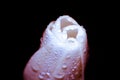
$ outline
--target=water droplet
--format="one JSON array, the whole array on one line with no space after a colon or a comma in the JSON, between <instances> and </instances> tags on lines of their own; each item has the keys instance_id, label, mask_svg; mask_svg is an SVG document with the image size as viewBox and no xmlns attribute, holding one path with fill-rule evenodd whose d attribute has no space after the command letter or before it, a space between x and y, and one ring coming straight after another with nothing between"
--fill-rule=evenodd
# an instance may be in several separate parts
<instances>
[{"instance_id":1,"label":"water droplet","mask_svg":"<svg viewBox=\"0 0 120 80\"><path fill-rule=\"evenodd\" d=\"M75 72L75 75L78 75L78 72Z\"/></svg>"},{"instance_id":2,"label":"water droplet","mask_svg":"<svg viewBox=\"0 0 120 80\"><path fill-rule=\"evenodd\" d=\"M74 63L77 62L74 58L72 62ZM77 57L76 58L77 60Z\"/></svg>"},{"instance_id":3,"label":"water droplet","mask_svg":"<svg viewBox=\"0 0 120 80\"><path fill-rule=\"evenodd\" d=\"M41 75L45 75L45 72L41 72Z\"/></svg>"},{"instance_id":4,"label":"water droplet","mask_svg":"<svg viewBox=\"0 0 120 80\"><path fill-rule=\"evenodd\" d=\"M65 58L68 59L70 58L70 55L69 55Z\"/></svg>"},{"instance_id":5,"label":"water droplet","mask_svg":"<svg viewBox=\"0 0 120 80\"><path fill-rule=\"evenodd\" d=\"M61 79L64 78L64 74L60 73L62 74L58 73L60 74L56 74L53 76L57 79Z\"/></svg>"},{"instance_id":6,"label":"water droplet","mask_svg":"<svg viewBox=\"0 0 120 80\"><path fill-rule=\"evenodd\" d=\"M37 72L39 69L38 65L34 65L33 67L32 65L32 70L35 72Z\"/></svg>"},{"instance_id":7,"label":"water droplet","mask_svg":"<svg viewBox=\"0 0 120 80\"><path fill-rule=\"evenodd\" d=\"M70 73L72 72L68 72L68 75L72 74Z\"/></svg>"},{"instance_id":8,"label":"water droplet","mask_svg":"<svg viewBox=\"0 0 120 80\"><path fill-rule=\"evenodd\" d=\"M43 79L45 78L41 75L37 76L40 78L38 79Z\"/></svg>"},{"instance_id":9,"label":"water droplet","mask_svg":"<svg viewBox=\"0 0 120 80\"><path fill-rule=\"evenodd\" d=\"M76 67L78 66L74 66L74 69L78 68Z\"/></svg>"},{"instance_id":10,"label":"water droplet","mask_svg":"<svg viewBox=\"0 0 120 80\"><path fill-rule=\"evenodd\" d=\"M58 54L56 50L54 53L55 53L55 56L59 55Z\"/></svg>"},{"instance_id":11,"label":"water droplet","mask_svg":"<svg viewBox=\"0 0 120 80\"><path fill-rule=\"evenodd\" d=\"M43 79L44 79L45 73L46 72L41 72L38 77L39 77L40 80Z\"/></svg>"},{"instance_id":12,"label":"water droplet","mask_svg":"<svg viewBox=\"0 0 120 80\"><path fill-rule=\"evenodd\" d=\"M48 73L46 73L47 77L50 77L50 73L46 72Z\"/></svg>"},{"instance_id":13,"label":"water droplet","mask_svg":"<svg viewBox=\"0 0 120 80\"><path fill-rule=\"evenodd\" d=\"M67 65L63 65L62 68L65 69L67 68Z\"/></svg>"},{"instance_id":14,"label":"water droplet","mask_svg":"<svg viewBox=\"0 0 120 80\"><path fill-rule=\"evenodd\" d=\"M74 63L75 66L77 63Z\"/></svg>"},{"instance_id":15,"label":"water droplet","mask_svg":"<svg viewBox=\"0 0 120 80\"><path fill-rule=\"evenodd\" d=\"M75 70L73 67L72 71L74 72Z\"/></svg>"},{"instance_id":16,"label":"water droplet","mask_svg":"<svg viewBox=\"0 0 120 80\"><path fill-rule=\"evenodd\" d=\"M75 79L74 75L72 73L71 78L74 79Z\"/></svg>"}]
</instances>

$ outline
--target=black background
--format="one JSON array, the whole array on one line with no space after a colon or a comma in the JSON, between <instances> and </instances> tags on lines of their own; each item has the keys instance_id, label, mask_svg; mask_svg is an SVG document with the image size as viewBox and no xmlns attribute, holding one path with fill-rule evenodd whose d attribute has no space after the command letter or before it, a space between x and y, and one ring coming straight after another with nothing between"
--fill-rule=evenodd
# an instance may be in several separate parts
<instances>
[{"instance_id":1,"label":"black background","mask_svg":"<svg viewBox=\"0 0 120 80\"><path fill-rule=\"evenodd\" d=\"M10 13L6 16L8 16L7 20L10 21L10 25L7 29L10 34L9 33L7 34L9 37L9 41L6 41L11 44L6 47L11 49L9 50L12 50L12 54L9 54L8 52L8 56L7 56L9 60L7 62L11 61L10 62L7 69L11 71L8 71L11 79L14 80L23 80L23 71L26 64L29 59L39 47L40 45L40 38L41 38L44 31L47 26L51 21L55 20L60 16L64 15L68 15L72 17L81 25L83 25L86 30L88 38L89 50L89 57L88 62L85 73L85 80L105 80L107 79L103 79L105 75L105 69L104 54L106 54L105 50L106 48L107 40L105 39L109 36L106 36L108 32L107 33L108 26L105 25L107 16L106 10L109 10L102 6L105 4L100 5L99 2L95 3L89 2L69 1L69 3L67 2L58 2L60 1L53 3L52 4L48 2L41 3L41 2L37 4L33 4L25 3L27 4L17 5L17 4L9 9L8 13Z\"/></svg>"}]
</instances>

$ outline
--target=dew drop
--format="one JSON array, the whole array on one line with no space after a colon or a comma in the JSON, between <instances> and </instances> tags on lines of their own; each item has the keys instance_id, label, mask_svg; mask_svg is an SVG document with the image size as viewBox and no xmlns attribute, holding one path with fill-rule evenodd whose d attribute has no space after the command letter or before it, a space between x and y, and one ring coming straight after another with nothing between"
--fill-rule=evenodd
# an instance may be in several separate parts
<instances>
[{"instance_id":1,"label":"dew drop","mask_svg":"<svg viewBox=\"0 0 120 80\"><path fill-rule=\"evenodd\" d=\"M75 63L75 60L71 61L74 63Z\"/></svg>"},{"instance_id":2,"label":"dew drop","mask_svg":"<svg viewBox=\"0 0 120 80\"><path fill-rule=\"evenodd\" d=\"M65 69L67 68L67 65L63 65L62 68Z\"/></svg>"},{"instance_id":3,"label":"dew drop","mask_svg":"<svg viewBox=\"0 0 120 80\"><path fill-rule=\"evenodd\" d=\"M71 75L71 72L66 73L69 75Z\"/></svg>"},{"instance_id":4,"label":"dew drop","mask_svg":"<svg viewBox=\"0 0 120 80\"><path fill-rule=\"evenodd\" d=\"M74 69L78 68L76 67L78 66L74 66Z\"/></svg>"},{"instance_id":5,"label":"dew drop","mask_svg":"<svg viewBox=\"0 0 120 80\"><path fill-rule=\"evenodd\" d=\"M74 79L75 79L74 75L72 73L71 78Z\"/></svg>"},{"instance_id":6,"label":"dew drop","mask_svg":"<svg viewBox=\"0 0 120 80\"><path fill-rule=\"evenodd\" d=\"M32 65L32 70L35 72L37 72L39 69L38 65L34 65L33 67Z\"/></svg>"},{"instance_id":7,"label":"dew drop","mask_svg":"<svg viewBox=\"0 0 120 80\"><path fill-rule=\"evenodd\" d=\"M39 76L38 76L40 80L42 79L43 80L45 75L45 72L41 72Z\"/></svg>"},{"instance_id":8,"label":"dew drop","mask_svg":"<svg viewBox=\"0 0 120 80\"><path fill-rule=\"evenodd\" d=\"M68 59L70 58L70 55L69 55L65 58Z\"/></svg>"},{"instance_id":9,"label":"dew drop","mask_svg":"<svg viewBox=\"0 0 120 80\"><path fill-rule=\"evenodd\" d=\"M54 53L55 53L55 56L59 55L58 54L56 50Z\"/></svg>"},{"instance_id":10,"label":"dew drop","mask_svg":"<svg viewBox=\"0 0 120 80\"><path fill-rule=\"evenodd\" d=\"M45 78L41 75L40 75L38 76L40 80Z\"/></svg>"},{"instance_id":11,"label":"dew drop","mask_svg":"<svg viewBox=\"0 0 120 80\"><path fill-rule=\"evenodd\" d=\"M58 73L60 74L56 74L53 76L57 79L63 79L64 78L64 74L60 73L62 74Z\"/></svg>"},{"instance_id":12,"label":"dew drop","mask_svg":"<svg viewBox=\"0 0 120 80\"><path fill-rule=\"evenodd\" d=\"M47 77L50 77L50 73L46 72L48 73L46 73Z\"/></svg>"},{"instance_id":13,"label":"dew drop","mask_svg":"<svg viewBox=\"0 0 120 80\"><path fill-rule=\"evenodd\" d=\"M74 62L74 65L78 64Z\"/></svg>"},{"instance_id":14,"label":"dew drop","mask_svg":"<svg viewBox=\"0 0 120 80\"><path fill-rule=\"evenodd\" d=\"M74 72L75 70L73 67L72 71Z\"/></svg>"},{"instance_id":15,"label":"dew drop","mask_svg":"<svg viewBox=\"0 0 120 80\"><path fill-rule=\"evenodd\" d=\"M44 77L45 73L46 72L41 72L41 76L42 74Z\"/></svg>"},{"instance_id":16,"label":"dew drop","mask_svg":"<svg viewBox=\"0 0 120 80\"><path fill-rule=\"evenodd\" d=\"M75 75L78 75L78 72L75 72Z\"/></svg>"}]
</instances>

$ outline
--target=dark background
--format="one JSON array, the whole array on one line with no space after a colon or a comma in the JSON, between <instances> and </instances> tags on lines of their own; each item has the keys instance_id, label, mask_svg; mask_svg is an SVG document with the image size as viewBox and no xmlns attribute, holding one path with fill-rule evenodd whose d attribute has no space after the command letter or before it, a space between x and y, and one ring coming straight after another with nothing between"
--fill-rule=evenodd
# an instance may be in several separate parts
<instances>
[{"instance_id":1,"label":"dark background","mask_svg":"<svg viewBox=\"0 0 120 80\"><path fill-rule=\"evenodd\" d=\"M85 80L107 80L105 79L104 79L106 70L105 69L104 54L106 54L105 49L106 49L107 39L108 36L105 36L109 33L107 32L108 26L104 25L108 22L106 22L107 15L106 10L109 10L104 7L103 8L104 4L99 4L99 2L90 4L89 2L69 1L69 3L67 2L61 2L61 4L58 0L58 2L52 4L48 2L50 4L46 4L46 2L42 3L34 4L28 4L17 5L17 4L9 9L8 13L10 13L6 16L8 16L7 20L10 21L10 26L7 26L10 28L5 29L11 34L7 33L7 34L9 37L9 41L6 41L11 44L7 46L7 50L9 47L11 51L12 49L12 54L8 53L8 56L7 56L9 60L7 60L9 68L6 69L10 71L8 71L11 79L14 80L23 80L23 71L26 64L29 59L39 47L40 45L40 38L41 38L44 31L47 26L51 21L55 20L60 16L64 15L68 15L72 17L81 25L83 25L86 30L88 38L89 50L89 57L88 62L85 73ZM6 78L8 77L3 77Z\"/></svg>"}]
</instances>

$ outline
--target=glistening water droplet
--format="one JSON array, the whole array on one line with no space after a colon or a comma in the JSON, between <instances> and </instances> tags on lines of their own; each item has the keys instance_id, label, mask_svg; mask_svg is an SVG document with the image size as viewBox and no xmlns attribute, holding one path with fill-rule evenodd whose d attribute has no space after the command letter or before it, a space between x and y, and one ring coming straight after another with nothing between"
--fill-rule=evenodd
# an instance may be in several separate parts
<instances>
[{"instance_id":1,"label":"glistening water droplet","mask_svg":"<svg viewBox=\"0 0 120 80\"><path fill-rule=\"evenodd\" d=\"M75 79L74 75L72 73L71 78L71 79Z\"/></svg>"},{"instance_id":2,"label":"glistening water droplet","mask_svg":"<svg viewBox=\"0 0 120 80\"><path fill-rule=\"evenodd\" d=\"M78 75L78 71L74 73L76 74L74 75Z\"/></svg>"},{"instance_id":3,"label":"glistening water droplet","mask_svg":"<svg viewBox=\"0 0 120 80\"><path fill-rule=\"evenodd\" d=\"M38 76L40 80L43 80L45 78L41 75Z\"/></svg>"},{"instance_id":4,"label":"glistening water droplet","mask_svg":"<svg viewBox=\"0 0 120 80\"><path fill-rule=\"evenodd\" d=\"M36 72L39 70L39 66L38 65L34 65L33 67L32 65L32 69L35 73Z\"/></svg>"},{"instance_id":5,"label":"glistening water droplet","mask_svg":"<svg viewBox=\"0 0 120 80\"><path fill-rule=\"evenodd\" d=\"M45 72L41 72L38 77L40 80L43 80L45 75Z\"/></svg>"},{"instance_id":6,"label":"glistening water droplet","mask_svg":"<svg viewBox=\"0 0 120 80\"><path fill-rule=\"evenodd\" d=\"M75 70L73 67L72 71L74 72Z\"/></svg>"},{"instance_id":7,"label":"glistening water droplet","mask_svg":"<svg viewBox=\"0 0 120 80\"><path fill-rule=\"evenodd\" d=\"M78 66L74 66L74 69L78 68L76 67Z\"/></svg>"},{"instance_id":8,"label":"glistening water droplet","mask_svg":"<svg viewBox=\"0 0 120 80\"><path fill-rule=\"evenodd\" d=\"M46 73L47 77L50 77L50 73L46 72L48 73Z\"/></svg>"},{"instance_id":9,"label":"glistening water droplet","mask_svg":"<svg viewBox=\"0 0 120 80\"><path fill-rule=\"evenodd\" d=\"M67 65L64 64L62 67L63 69L67 69Z\"/></svg>"},{"instance_id":10,"label":"glistening water droplet","mask_svg":"<svg viewBox=\"0 0 120 80\"><path fill-rule=\"evenodd\" d=\"M65 58L68 59L70 58L70 55L69 55Z\"/></svg>"},{"instance_id":11,"label":"glistening water droplet","mask_svg":"<svg viewBox=\"0 0 120 80\"><path fill-rule=\"evenodd\" d=\"M62 73L57 73L59 74L56 74L53 76L57 79L63 79L64 78L64 74Z\"/></svg>"}]
</instances>

